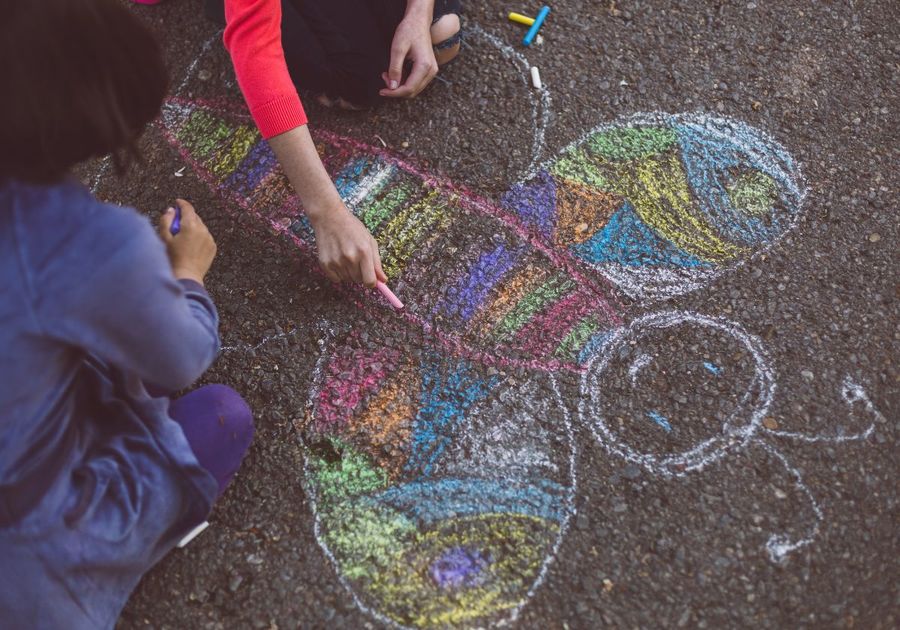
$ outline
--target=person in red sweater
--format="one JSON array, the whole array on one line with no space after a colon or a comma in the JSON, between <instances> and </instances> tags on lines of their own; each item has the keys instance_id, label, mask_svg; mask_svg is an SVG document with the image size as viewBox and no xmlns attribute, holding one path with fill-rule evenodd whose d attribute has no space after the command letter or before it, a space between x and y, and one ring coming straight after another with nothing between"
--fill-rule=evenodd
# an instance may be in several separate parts
<instances>
[{"instance_id":1,"label":"person in red sweater","mask_svg":"<svg viewBox=\"0 0 900 630\"><path fill-rule=\"evenodd\" d=\"M302 202L314 229L321 267L332 281L354 281L370 286L387 279L382 269L377 243L362 223L348 211L320 160L306 124L307 120L297 90L297 86L328 99L337 98L355 106L369 105L379 97L411 98L420 93L437 74L439 63L446 63L458 53L459 43L453 40L459 33L458 5L442 0L225 0L224 43L232 58L238 82L257 125L275 153Z\"/></svg>"},{"instance_id":2,"label":"person in red sweater","mask_svg":"<svg viewBox=\"0 0 900 630\"><path fill-rule=\"evenodd\" d=\"M225 20L224 43L231 56L238 83L261 134L267 139L300 198L314 230L322 269L332 281L360 282L371 287L387 279L382 269L377 243L364 225L348 210L322 164L307 127L307 119L297 89L314 94L320 102L350 108L371 106L381 98L414 98L436 77L439 66L452 60L460 50L459 0L206 0L207 13L212 19ZM134 0L148 5L159 0Z\"/></svg>"}]
</instances>

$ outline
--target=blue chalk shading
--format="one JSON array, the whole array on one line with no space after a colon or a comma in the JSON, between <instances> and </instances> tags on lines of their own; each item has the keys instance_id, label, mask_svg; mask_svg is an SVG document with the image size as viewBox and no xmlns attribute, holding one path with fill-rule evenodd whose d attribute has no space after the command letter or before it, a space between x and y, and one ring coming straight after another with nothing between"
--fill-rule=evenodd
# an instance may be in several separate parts
<instances>
[{"instance_id":1,"label":"blue chalk shading","mask_svg":"<svg viewBox=\"0 0 900 630\"><path fill-rule=\"evenodd\" d=\"M717 375L722 371L720 367L710 362L703 362L704 367L710 372Z\"/></svg>"},{"instance_id":2,"label":"blue chalk shading","mask_svg":"<svg viewBox=\"0 0 900 630\"><path fill-rule=\"evenodd\" d=\"M278 162L267 141L259 140L251 149L235 170L225 182L225 187L235 190L241 197L248 197L260 183L262 179L276 168Z\"/></svg>"},{"instance_id":3,"label":"blue chalk shading","mask_svg":"<svg viewBox=\"0 0 900 630\"><path fill-rule=\"evenodd\" d=\"M554 481L543 479L525 481L510 479L451 478L431 481L416 481L392 487L380 493L363 499L365 503L387 505L426 527L438 522L453 518L486 514L519 514L559 522L564 518L566 513L565 500L567 489Z\"/></svg>"},{"instance_id":4,"label":"blue chalk shading","mask_svg":"<svg viewBox=\"0 0 900 630\"><path fill-rule=\"evenodd\" d=\"M797 174L797 169L789 156L747 125L711 120L692 122L684 118L675 128L681 148L681 157L694 198L705 218L729 240L748 246L755 246L772 240L788 228L792 217L799 211L800 194L793 179ZM745 215L733 206L727 187L732 181L735 172L743 172L756 170L770 177L778 184L778 195L783 208L773 207L767 219Z\"/></svg>"},{"instance_id":5,"label":"blue chalk shading","mask_svg":"<svg viewBox=\"0 0 900 630\"><path fill-rule=\"evenodd\" d=\"M555 228L556 220L556 183L552 176L545 170L541 170L536 176L527 182L515 185L501 197L501 205L515 214L528 226L534 229L544 237L551 238Z\"/></svg>"},{"instance_id":6,"label":"blue chalk shading","mask_svg":"<svg viewBox=\"0 0 900 630\"><path fill-rule=\"evenodd\" d=\"M447 290L446 296L435 309L436 312L442 312L448 315L459 315L463 321L467 321L471 318L494 287L514 265L518 261L521 250L517 248L512 250L501 244L491 251L481 255L475 263L458 282Z\"/></svg>"},{"instance_id":7,"label":"blue chalk shading","mask_svg":"<svg viewBox=\"0 0 900 630\"><path fill-rule=\"evenodd\" d=\"M626 201L622 206L610 219L601 231L597 232L588 240L571 248L575 255L591 264L616 263L632 267L649 266L653 267L686 268L709 267L710 263L698 259L657 234L640 219L630 202Z\"/></svg>"},{"instance_id":8,"label":"blue chalk shading","mask_svg":"<svg viewBox=\"0 0 900 630\"><path fill-rule=\"evenodd\" d=\"M583 364L602 349L610 336L611 332L609 331L595 333L589 338L580 352L577 360L579 364Z\"/></svg>"},{"instance_id":9,"label":"blue chalk shading","mask_svg":"<svg viewBox=\"0 0 900 630\"><path fill-rule=\"evenodd\" d=\"M334 179L334 183L341 198L345 200L351 197L353 193L358 186L363 175L372 162L371 158L367 157L360 157L353 160L349 163L338 173Z\"/></svg>"},{"instance_id":10,"label":"blue chalk shading","mask_svg":"<svg viewBox=\"0 0 900 630\"><path fill-rule=\"evenodd\" d=\"M647 416L667 432L671 432L672 428L670 424L667 419L655 411L646 412Z\"/></svg>"},{"instance_id":11,"label":"blue chalk shading","mask_svg":"<svg viewBox=\"0 0 900 630\"><path fill-rule=\"evenodd\" d=\"M314 231L308 218L305 214L298 214L292 218L292 221L289 228L294 234L303 240L309 242L314 241Z\"/></svg>"},{"instance_id":12,"label":"blue chalk shading","mask_svg":"<svg viewBox=\"0 0 900 630\"><path fill-rule=\"evenodd\" d=\"M451 367L435 356L422 361L422 389L420 397L420 406L413 425L410 454L404 469L406 474L427 476L448 445L456 438L470 408L477 402L485 398L497 382L497 377L485 378L478 377L467 362L460 361Z\"/></svg>"}]
</instances>

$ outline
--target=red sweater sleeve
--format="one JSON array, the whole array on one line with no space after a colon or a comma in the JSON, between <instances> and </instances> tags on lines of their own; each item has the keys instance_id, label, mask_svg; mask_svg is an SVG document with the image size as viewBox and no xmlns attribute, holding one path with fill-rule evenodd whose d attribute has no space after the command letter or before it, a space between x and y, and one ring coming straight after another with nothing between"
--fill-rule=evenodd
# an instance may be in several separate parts
<instances>
[{"instance_id":1,"label":"red sweater sleeve","mask_svg":"<svg viewBox=\"0 0 900 630\"><path fill-rule=\"evenodd\" d=\"M225 0L226 25L224 33L224 44L231 56L238 82L253 117L263 137L268 139L308 122L298 94L288 71L281 42L281 9L280 0Z\"/></svg>"}]
</instances>

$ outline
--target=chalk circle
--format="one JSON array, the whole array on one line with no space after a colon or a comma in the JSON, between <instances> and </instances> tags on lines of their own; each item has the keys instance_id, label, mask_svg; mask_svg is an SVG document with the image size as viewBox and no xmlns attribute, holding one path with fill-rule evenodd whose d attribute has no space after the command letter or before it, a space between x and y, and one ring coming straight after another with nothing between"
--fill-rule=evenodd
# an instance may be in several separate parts
<instances>
[{"instance_id":1,"label":"chalk circle","mask_svg":"<svg viewBox=\"0 0 900 630\"><path fill-rule=\"evenodd\" d=\"M586 365L581 381L578 418L588 423L599 442L610 451L658 475L677 476L701 468L722 458L730 451L744 447L756 434L773 398L775 380L759 339L747 333L740 325L724 320L687 312L662 312L647 315L612 333Z\"/></svg>"}]
</instances>

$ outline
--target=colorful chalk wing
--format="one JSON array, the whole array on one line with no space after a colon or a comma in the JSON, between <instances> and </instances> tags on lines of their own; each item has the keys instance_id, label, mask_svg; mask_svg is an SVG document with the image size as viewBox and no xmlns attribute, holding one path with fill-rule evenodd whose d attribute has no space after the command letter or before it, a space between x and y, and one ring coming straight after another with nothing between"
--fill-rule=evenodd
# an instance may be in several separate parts
<instances>
[{"instance_id":1,"label":"colorful chalk wing","mask_svg":"<svg viewBox=\"0 0 900 630\"><path fill-rule=\"evenodd\" d=\"M701 375L718 371L722 380L713 385L749 403L735 406L734 415L756 414L766 403L753 363L728 363L745 340L708 321L680 320L662 324L637 312L643 303L695 289L770 244L793 225L803 194L796 169L783 148L743 124L700 116L641 115L593 130L494 204L371 147L327 133L315 134L320 154L347 206L366 224L378 241L390 285L407 305L403 314L391 310L375 292L355 292L371 305L347 332L329 336L318 364L304 434L309 453L305 482L316 505L317 536L342 580L362 607L383 621L410 627L488 626L512 619L540 584L567 528L575 491L573 419L590 423L598 439L614 452L642 463L639 445L685 426L671 411L649 400L643 425L621 439L603 433L603 420L615 403L603 395L603 376L620 365L609 362L608 350L636 331L643 340L669 325L695 325L722 350ZM239 107L174 99L165 105L164 131L199 176L228 202L291 237L305 252L313 252L313 233L271 151ZM743 422L738 419L682 436L676 447L689 452ZM583 399L573 404L558 395L557 381L581 374ZM623 368L637 380L647 360L638 352ZM401 349L373 337L372 329L405 341Z\"/></svg>"},{"instance_id":2,"label":"colorful chalk wing","mask_svg":"<svg viewBox=\"0 0 900 630\"><path fill-rule=\"evenodd\" d=\"M654 299L677 295L701 287L723 270L731 267L774 242L795 223L805 192L800 172L789 153L760 131L739 122L696 114L653 114L639 114L618 123L600 126L569 147L527 181L513 187L500 202L536 232L607 277L630 297Z\"/></svg>"}]
</instances>

